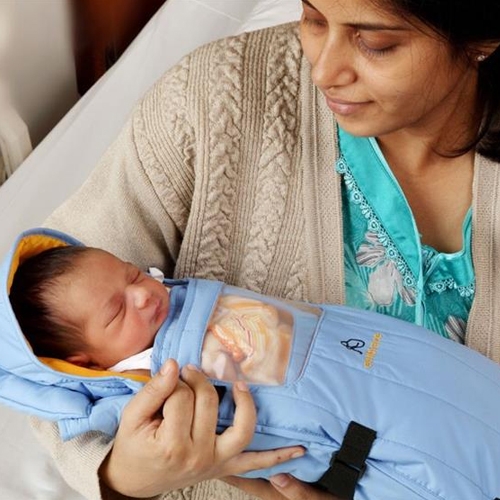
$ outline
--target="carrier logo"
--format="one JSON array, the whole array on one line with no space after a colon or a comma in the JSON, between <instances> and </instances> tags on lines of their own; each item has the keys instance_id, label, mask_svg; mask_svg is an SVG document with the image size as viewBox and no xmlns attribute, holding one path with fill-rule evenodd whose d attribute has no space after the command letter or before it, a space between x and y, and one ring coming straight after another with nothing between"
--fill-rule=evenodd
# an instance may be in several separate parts
<instances>
[{"instance_id":1,"label":"carrier logo","mask_svg":"<svg viewBox=\"0 0 500 500\"><path fill-rule=\"evenodd\" d=\"M363 354L362 348L365 347L366 343L362 340L358 339L350 339L346 341L341 341L341 345L342 345L348 349L358 353L359 354Z\"/></svg>"},{"instance_id":2,"label":"carrier logo","mask_svg":"<svg viewBox=\"0 0 500 500\"><path fill-rule=\"evenodd\" d=\"M378 351L380 343L382 339L383 335L380 333L374 333L372 341L364 359L364 367L369 370L373 365L374 359Z\"/></svg>"},{"instance_id":3,"label":"carrier logo","mask_svg":"<svg viewBox=\"0 0 500 500\"><path fill-rule=\"evenodd\" d=\"M373 336L372 340L365 354L363 349L366 345L366 342L364 340L352 338L347 340L341 341L341 345L347 349L355 352L359 354L364 356L363 364L364 368L369 369L373 366L374 358L375 358L379 348L379 346L383 336L381 333L377 332Z\"/></svg>"}]
</instances>

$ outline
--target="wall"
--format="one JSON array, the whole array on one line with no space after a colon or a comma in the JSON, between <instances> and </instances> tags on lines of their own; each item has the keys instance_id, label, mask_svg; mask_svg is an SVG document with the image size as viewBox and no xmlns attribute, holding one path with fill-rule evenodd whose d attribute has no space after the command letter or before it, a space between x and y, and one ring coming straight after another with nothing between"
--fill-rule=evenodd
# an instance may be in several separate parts
<instances>
[{"instance_id":1,"label":"wall","mask_svg":"<svg viewBox=\"0 0 500 500\"><path fill-rule=\"evenodd\" d=\"M10 89L11 97L17 110L28 126L33 146L37 144L54 126L78 99L71 35L71 23L70 0L0 0L0 79L4 81Z\"/></svg>"}]
</instances>

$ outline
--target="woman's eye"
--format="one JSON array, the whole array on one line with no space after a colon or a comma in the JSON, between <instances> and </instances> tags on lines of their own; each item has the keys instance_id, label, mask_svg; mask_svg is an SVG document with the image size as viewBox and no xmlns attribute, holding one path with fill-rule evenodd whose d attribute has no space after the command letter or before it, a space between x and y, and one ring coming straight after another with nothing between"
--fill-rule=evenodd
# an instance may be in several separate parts
<instances>
[{"instance_id":1,"label":"woman's eye","mask_svg":"<svg viewBox=\"0 0 500 500\"><path fill-rule=\"evenodd\" d=\"M327 27L327 22L325 18L318 12L314 9L305 4L304 3L302 13L301 22L303 26L305 26L318 29Z\"/></svg>"},{"instance_id":2,"label":"woman's eye","mask_svg":"<svg viewBox=\"0 0 500 500\"><path fill-rule=\"evenodd\" d=\"M381 57L388 54L396 48L396 44L390 43L380 43L370 42L366 40L358 33L356 36L356 41L359 48L366 54L370 56L377 57Z\"/></svg>"},{"instance_id":3,"label":"woman's eye","mask_svg":"<svg viewBox=\"0 0 500 500\"><path fill-rule=\"evenodd\" d=\"M327 24L325 20L303 16L302 21L303 24L306 25L313 27L326 27Z\"/></svg>"}]
</instances>

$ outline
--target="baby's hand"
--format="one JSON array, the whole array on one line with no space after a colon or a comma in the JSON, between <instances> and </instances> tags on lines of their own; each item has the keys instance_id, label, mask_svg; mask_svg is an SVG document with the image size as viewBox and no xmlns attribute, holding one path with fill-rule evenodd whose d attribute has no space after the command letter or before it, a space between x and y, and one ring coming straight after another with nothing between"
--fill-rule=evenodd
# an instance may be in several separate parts
<instances>
[{"instance_id":1,"label":"baby's hand","mask_svg":"<svg viewBox=\"0 0 500 500\"><path fill-rule=\"evenodd\" d=\"M244 384L236 383L234 387L234 398L236 405L234 424L220 435L216 434L218 407L218 397L214 388L202 373L193 367L185 367L182 372L183 380L178 380L179 370L177 364L170 359L162 369L132 400L126 408L112 450L100 470L101 478L113 489L125 495L136 497L148 497L191 485L203 480L241 474L250 470L270 467L303 454L303 448L297 447L261 452L242 452L252 440L256 419L256 410L250 393Z\"/></svg>"}]
</instances>

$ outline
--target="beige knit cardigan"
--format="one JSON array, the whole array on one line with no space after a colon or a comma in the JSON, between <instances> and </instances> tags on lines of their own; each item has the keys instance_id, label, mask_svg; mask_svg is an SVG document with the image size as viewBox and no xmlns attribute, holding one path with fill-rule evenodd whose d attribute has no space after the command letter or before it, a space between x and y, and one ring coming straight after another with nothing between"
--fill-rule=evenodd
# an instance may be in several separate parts
<instances>
[{"instance_id":1,"label":"beige knit cardigan","mask_svg":"<svg viewBox=\"0 0 500 500\"><path fill-rule=\"evenodd\" d=\"M87 244L101 246L142 266L155 265L176 276L194 276L217 279L273 295L316 302L342 303L344 299L344 273L340 181L334 170L337 149L334 118L310 80L309 66L302 56L296 27L293 23L222 40L197 50L168 72L136 107L128 123L83 187L49 218L46 224L73 234ZM477 289L467 331L467 344L500 362L500 292L496 277L500 255L496 243L500 235L499 200L500 185L499 166L477 156L473 200L473 250ZM103 435L89 434L62 445L53 424L34 422L40 438L52 452L66 480L87 498L123 499L99 484L97 470L112 444ZM216 500L248 498L244 494L216 480L164 496L169 499Z\"/></svg>"}]
</instances>

